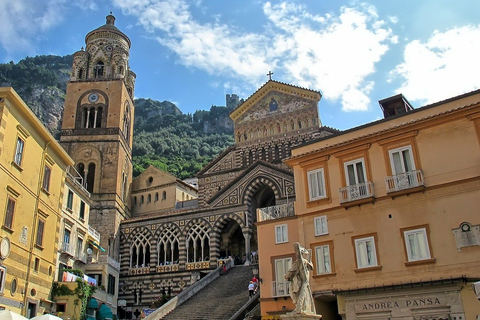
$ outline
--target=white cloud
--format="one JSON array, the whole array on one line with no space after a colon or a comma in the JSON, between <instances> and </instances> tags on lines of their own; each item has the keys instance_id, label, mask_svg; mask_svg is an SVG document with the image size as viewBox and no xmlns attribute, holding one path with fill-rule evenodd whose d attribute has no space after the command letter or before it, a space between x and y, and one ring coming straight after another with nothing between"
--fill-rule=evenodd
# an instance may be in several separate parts
<instances>
[{"instance_id":1,"label":"white cloud","mask_svg":"<svg viewBox=\"0 0 480 320\"><path fill-rule=\"evenodd\" d=\"M452 29L443 33L436 31L424 44L416 39L407 45L404 52L404 62L396 66L390 75L393 79L400 78L403 82L397 92L402 93L410 100L416 100L426 103L431 103L466 92L478 89L480 85L478 78L480 71L480 41L480 26L466 26Z\"/></svg>"},{"instance_id":2,"label":"white cloud","mask_svg":"<svg viewBox=\"0 0 480 320\"><path fill-rule=\"evenodd\" d=\"M178 60L183 65L204 70L210 74L235 77L238 81L242 80L249 91L265 82L265 73L271 70L287 81L310 88L315 88L322 91L324 98L335 100L340 99L344 110L367 110L369 105L368 93L373 84L366 79L375 72L375 64L388 49L387 42L395 42L391 30L385 27L385 21L379 20L374 7L359 3L358 8L342 7L339 17L333 14L315 15L309 12L304 6L285 1L273 6L269 1L263 6L264 13L269 22L264 31L253 33L240 33L232 26L220 23L218 17L214 16L211 23L202 24L196 21L187 2L180 0L163 1L133 0L113 0L126 13L136 16L143 27L149 32L154 33L159 42L177 54ZM358 97L357 101L352 100L353 96Z\"/></svg>"}]
</instances>

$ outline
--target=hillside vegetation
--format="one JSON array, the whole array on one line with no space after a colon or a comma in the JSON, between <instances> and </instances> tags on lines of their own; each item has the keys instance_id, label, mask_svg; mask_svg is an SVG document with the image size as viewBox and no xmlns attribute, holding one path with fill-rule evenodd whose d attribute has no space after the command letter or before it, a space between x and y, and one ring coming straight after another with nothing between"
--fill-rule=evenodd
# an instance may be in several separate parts
<instances>
[{"instance_id":1,"label":"hillside vegetation","mask_svg":"<svg viewBox=\"0 0 480 320\"><path fill-rule=\"evenodd\" d=\"M185 114L172 103L168 101L161 102L149 99L135 99L135 110L133 144L133 154L134 176L138 175L150 165L154 166L182 179L195 176L196 173L222 151L233 144L233 124L228 115L237 105L221 106L211 106L209 110L198 110L192 114ZM66 88L66 83L69 79L72 60L72 55L62 57L50 55L23 59L16 64L12 62L5 64L0 64L0 86L12 86L31 109L58 140L60 131ZM205 106L196 106L200 109Z\"/></svg>"}]
</instances>

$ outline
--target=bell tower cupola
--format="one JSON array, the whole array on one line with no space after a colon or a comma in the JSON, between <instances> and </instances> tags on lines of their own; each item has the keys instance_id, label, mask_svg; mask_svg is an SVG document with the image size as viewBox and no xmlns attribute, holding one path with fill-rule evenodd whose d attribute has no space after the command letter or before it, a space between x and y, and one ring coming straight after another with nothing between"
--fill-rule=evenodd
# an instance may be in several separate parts
<instances>
[{"instance_id":1,"label":"bell tower cupola","mask_svg":"<svg viewBox=\"0 0 480 320\"><path fill-rule=\"evenodd\" d=\"M133 170L132 159L132 144L134 109L134 87L136 75L130 68L129 62L131 43L130 39L115 26L115 17L110 13L106 18L106 24L87 33L85 40L85 48L74 53L70 80L67 85L60 142L75 162L75 167L82 177L84 186L91 195L92 204L90 212L90 224L102 234L101 244L112 258L118 258L118 226L123 219L130 217L130 188Z\"/></svg>"}]
</instances>

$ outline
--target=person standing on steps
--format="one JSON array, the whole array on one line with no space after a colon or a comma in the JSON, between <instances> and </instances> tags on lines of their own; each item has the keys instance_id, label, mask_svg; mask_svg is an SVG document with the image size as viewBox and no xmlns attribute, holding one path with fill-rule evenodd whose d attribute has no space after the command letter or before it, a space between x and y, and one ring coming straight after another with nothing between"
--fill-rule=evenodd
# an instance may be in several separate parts
<instances>
[{"instance_id":1,"label":"person standing on steps","mask_svg":"<svg viewBox=\"0 0 480 320\"><path fill-rule=\"evenodd\" d=\"M250 281L249 286L248 284L249 295L249 299L251 299L252 298L254 294L255 286L253 282L254 281Z\"/></svg>"}]
</instances>

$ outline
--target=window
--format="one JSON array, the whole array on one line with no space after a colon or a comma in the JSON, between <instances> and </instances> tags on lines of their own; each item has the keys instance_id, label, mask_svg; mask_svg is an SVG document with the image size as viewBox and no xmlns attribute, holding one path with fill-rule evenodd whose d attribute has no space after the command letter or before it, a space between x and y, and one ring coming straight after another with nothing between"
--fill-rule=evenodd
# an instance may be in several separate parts
<instances>
[{"instance_id":1,"label":"window","mask_svg":"<svg viewBox=\"0 0 480 320\"><path fill-rule=\"evenodd\" d=\"M374 236L369 236L371 237L361 238L355 239L355 246L356 254L357 268L364 268L376 266L378 265L375 244L375 240Z\"/></svg>"},{"instance_id":2,"label":"window","mask_svg":"<svg viewBox=\"0 0 480 320\"><path fill-rule=\"evenodd\" d=\"M0 293L3 293L4 291L5 284L6 272L6 268L2 266L0 266Z\"/></svg>"},{"instance_id":3,"label":"window","mask_svg":"<svg viewBox=\"0 0 480 320\"><path fill-rule=\"evenodd\" d=\"M408 259L408 261L416 261L423 260L431 258L426 228L419 228L417 229L413 229L404 231L404 236L406 248Z\"/></svg>"},{"instance_id":4,"label":"window","mask_svg":"<svg viewBox=\"0 0 480 320\"><path fill-rule=\"evenodd\" d=\"M157 191L155 194L155 201L158 201L159 199L159 195Z\"/></svg>"},{"instance_id":5,"label":"window","mask_svg":"<svg viewBox=\"0 0 480 320\"><path fill-rule=\"evenodd\" d=\"M274 297L281 296L287 296L289 293L289 284L287 280L285 280L285 275L291 267L292 262L292 258L288 257L290 258L274 259L275 271L275 281L272 287L273 291L272 294Z\"/></svg>"},{"instance_id":6,"label":"window","mask_svg":"<svg viewBox=\"0 0 480 320\"><path fill-rule=\"evenodd\" d=\"M42 247L43 243L43 237L45 222L44 220L39 219L38 222L37 227L36 240L35 244L38 246Z\"/></svg>"},{"instance_id":7,"label":"window","mask_svg":"<svg viewBox=\"0 0 480 320\"><path fill-rule=\"evenodd\" d=\"M283 243L288 242L288 227L285 223L284 225L281 225L275 226L276 243Z\"/></svg>"},{"instance_id":8,"label":"window","mask_svg":"<svg viewBox=\"0 0 480 320\"><path fill-rule=\"evenodd\" d=\"M108 282L107 293L110 294L114 295L115 293L115 285L116 279L113 275L109 274L108 277Z\"/></svg>"},{"instance_id":9,"label":"window","mask_svg":"<svg viewBox=\"0 0 480 320\"><path fill-rule=\"evenodd\" d=\"M17 137L17 141L15 154L14 161L16 165L21 166L22 162L24 147L25 142L21 137Z\"/></svg>"},{"instance_id":10,"label":"window","mask_svg":"<svg viewBox=\"0 0 480 320\"><path fill-rule=\"evenodd\" d=\"M151 194L148 194L147 197L147 203L150 203L151 201Z\"/></svg>"},{"instance_id":11,"label":"window","mask_svg":"<svg viewBox=\"0 0 480 320\"><path fill-rule=\"evenodd\" d=\"M34 271L38 273L40 268L40 259L36 257L34 261Z\"/></svg>"},{"instance_id":12,"label":"window","mask_svg":"<svg viewBox=\"0 0 480 320\"><path fill-rule=\"evenodd\" d=\"M77 256L81 256L79 255L83 253L83 239L79 237L77 239Z\"/></svg>"},{"instance_id":13,"label":"window","mask_svg":"<svg viewBox=\"0 0 480 320\"><path fill-rule=\"evenodd\" d=\"M71 231L69 229L65 229L64 232L64 241L62 242L69 244L70 242Z\"/></svg>"},{"instance_id":14,"label":"window","mask_svg":"<svg viewBox=\"0 0 480 320\"><path fill-rule=\"evenodd\" d=\"M408 172L415 170L415 166L412 154L411 146L405 146L400 148L394 149L389 151L390 158L392 169L393 174L396 175L403 173Z\"/></svg>"},{"instance_id":15,"label":"window","mask_svg":"<svg viewBox=\"0 0 480 320\"><path fill-rule=\"evenodd\" d=\"M67 203L67 209L69 209L71 211L73 208L73 192L70 190L68 190Z\"/></svg>"},{"instance_id":16,"label":"window","mask_svg":"<svg viewBox=\"0 0 480 320\"><path fill-rule=\"evenodd\" d=\"M49 166L45 165L44 172L42 187L44 189L42 190L49 191L50 182L51 170L52 170Z\"/></svg>"},{"instance_id":17,"label":"window","mask_svg":"<svg viewBox=\"0 0 480 320\"><path fill-rule=\"evenodd\" d=\"M326 198L325 185L324 174L324 170L323 168L311 171L308 172L308 181L309 197L310 201L319 199Z\"/></svg>"},{"instance_id":18,"label":"window","mask_svg":"<svg viewBox=\"0 0 480 320\"><path fill-rule=\"evenodd\" d=\"M366 178L365 180L366 174L365 169L364 160L363 158L347 162L344 164L345 168L347 184L349 186L357 185L366 182Z\"/></svg>"},{"instance_id":19,"label":"window","mask_svg":"<svg viewBox=\"0 0 480 320\"><path fill-rule=\"evenodd\" d=\"M15 208L16 202L12 197L8 197L6 212L5 218L4 225L6 228L11 229L13 228L13 221Z\"/></svg>"},{"instance_id":20,"label":"window","mask_svg":"<svg viewBox=\"0 0 480 320\"><path fill-rule=\"evenodd\" d=\"M332 266L331 257L332 255L330 249L330 244L322 244L324 245L319 245L314 247L315 251L316 269L317 276L318 275L327 274L332 273Z\"/></svg>"},{"instance_id":21,"label":"window","mask_svg":"<svg viewBox=\"0 0 480 320\"><path fill-rule=\"evenodd\" d=\"M166 198L166 191L163 191L162 196L162 200L165 200Z\"/></svg>"},{"instance_id":22,"label":"window","mask_svg":"<svg viewBox=\"0 0 480 320\"><path fill-rule=\"evenodd\" d=\"M314 220L315 230L315 234L316 236L329 234L328 233L327 218L326 216L319 216L321 217L316 217Z\"/></svg>"},{"instance_id":23,"label":"window","mask_svg":"<svg viewBox=\"0 0 480 320\"><path fill-rule=\"evenodd\" d=\"M79 217L82 222L85 218L85 202L81 200L80 203Z\"/></svg>"}]
</instances>

